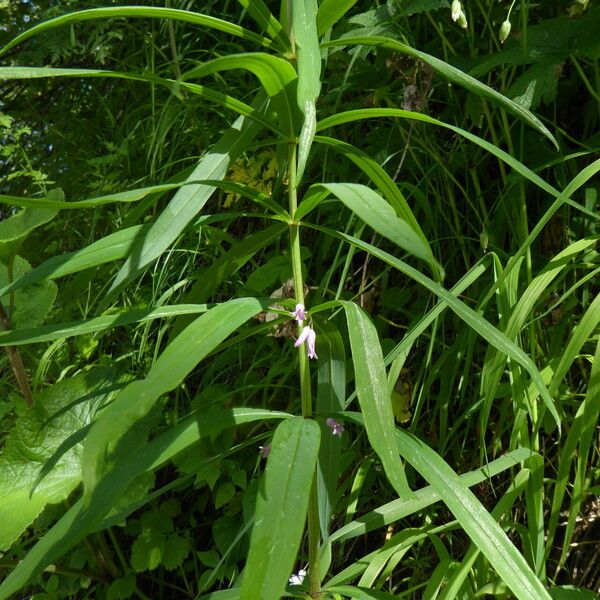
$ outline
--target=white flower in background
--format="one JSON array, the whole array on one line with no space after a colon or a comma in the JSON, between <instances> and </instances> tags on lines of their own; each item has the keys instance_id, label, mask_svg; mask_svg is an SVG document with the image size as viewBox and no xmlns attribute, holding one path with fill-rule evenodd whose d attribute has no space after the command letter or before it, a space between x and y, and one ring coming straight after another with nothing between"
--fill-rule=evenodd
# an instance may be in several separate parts
<instances>
[{"instance_id":1,"label":"white flower in background","mask_svg":"<svg viewBox=\"0 0 600 600\"><path fill-rule=\"evenodd\" d=\"M302 585L307 573L304 569L300 569L298 573L291 576L288 581L290 586L297 586Z\"/></svg>"}]
</instances>

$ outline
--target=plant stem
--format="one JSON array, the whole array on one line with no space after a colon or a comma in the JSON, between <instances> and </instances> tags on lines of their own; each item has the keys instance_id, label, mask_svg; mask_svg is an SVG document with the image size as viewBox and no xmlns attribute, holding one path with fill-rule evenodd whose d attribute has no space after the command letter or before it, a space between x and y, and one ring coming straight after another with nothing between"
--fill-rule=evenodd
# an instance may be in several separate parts
<instances>
[{"instance_id":1,"label":"plant stem","mask_svg":"<svg viewBox=\"0 0 600 600\"><path fill-rule=\"evenodd\" d=\"M314 598L320 597L320 570L319 551L320 537L317 492L315 475L313 479L308 508L308 556L309 560L308 581L310 595ZM301 249L298 223L293 221L290 225L290 243L295 296L296 302L304 304L304 282L302 274ZM301 400L302 416L307 418L312 416L312 399L310 383L310 367L307 357L305 348L301 346L298 350ZM288 189L289 211L293 217L297 208L296 152L296 143L290 143L288 153ZM299 334L304 326L301 322L298 327Z\"/></svg>"},{"instance_id":2,"label":"plant stem","mask_svg":"<svg viewBox=\"0 0 600 600\"><path fill-rule=\"evenodd\" d=\"M32 407L34 403L32 393L26 371L22 359L21 355L16 346L5 346L5 350L7 354L13 371L17 380L19 387L28 406ZM0 301L0 330L8 330L12 329L9 316Z\"/></svg>"}]
</instances>

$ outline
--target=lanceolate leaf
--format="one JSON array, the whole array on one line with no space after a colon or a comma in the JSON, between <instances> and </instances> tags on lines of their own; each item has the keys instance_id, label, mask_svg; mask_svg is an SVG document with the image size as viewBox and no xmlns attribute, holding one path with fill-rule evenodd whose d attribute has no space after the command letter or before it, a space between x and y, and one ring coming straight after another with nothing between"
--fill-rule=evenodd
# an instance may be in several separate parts
<instances>
[{"instance_id":1,"label":"lanceolate leaf","mask_svg":"<svg viewBox=\"0 0 600 600\"><path fill-rule=\"evenodd\" d=\"M321 86L321 54L318 37L316 19L318 6L316 0L292 0L293 29L296 47L298 77L297 98L298 106L304 117L298 143L297 184L301 181L307 161L316 129L316 101L319 95Z\"/></svg>"},{"instance_id":2,"label":"lanceolate leaf","mask_svg":"<svg viewBox=\"0 0 600 600\"><path fill-rule=\"evenodd\" d=\"M185 229L193 218L200 212L214 191L214 186L204 185L187 185L179 190L147 232L138 238L131 250L130 255L113 282L110 292L116 292L164 252L178 237ZM201 159L198 165L187 179L191 181L207 179L223 179L229 166L248 146L261 129L259 125L240 116L210 152ZM266 103L264 96L260 93L254 103L254 108L261 109Z\"/></svg>"},{"instance_id":3,"label":"lanceolate leaf","mask_svg":"<svg viewBox=\"0 0 600 600\"><path fill-rule=\"evenodd\" d=\"M277 600L283 595L285 586L293 567L300 544L306 517L309 497L313 483L320 438L320 429L315 421L297 417L282 422L275 432L270 453L257 498L255 522L252 531L249 552L244 571L240 598L260 598Z\"/></svg>"},{"instance_id":4,"label":"lanceolate leaf","mask_svg":"<svg viewBox=\"0 0 600 600\"><path fill-rule=\"evenodd\" d=\"M16 37L0 50L0 56L17 45L50 29L66 25L70 25L85 21L101 19L130 17L168 19L185 22L192 24L215 29L247 40L252 43L261 45L268 48L276 47L274 42L227 21L195 12L177 9L145 6L130 6L126 7L112 7L91 9L70 13L44 22L35 26Z\"/></svg>"},{"instance_id":5,"label":"lanceolate leaf","mask_svg":"<svg viewBox=\"0 0 600 600\"><path fill-rule=\"evenodd\" d=\"M419 59L428 64L448 80L470 91L491 101L515 115L536 129L545 136L558 148L558 144L553 136L540 120L522 106L456 68L437 58L389 38L377 36L348 37L338 40L326 42L324 46L346 46L350 44L359 45L381 47L396 51Z\"/></svg>"},{"instance_id":6,"label":"lanceolate leaf","mask_svg":"<svg viewBox=\"0 0 600 600\"><path fill-rule=\"evenodd\" d=\"M325 34L331 27L337 23L346 12L356 4L357 0L323 0L320 4L317 15L317 27L318 35L321 36Z\"/></svg>"},{"instance_id":7,"label":"lanceolate leaf","mask_svg":"<svg viewBox=\"0 0 600 600\"><path fill-rule=\"evenodd\" d=\"M5 287L0 290L0 298L11 292L47 279L55 279L109 262L123 258L127 255L137 237L147 230L149 226L134 226L109 235L80 250L51 258Z\"/></svg>"},{"instance_id":8,"label":"lanceolate leaf","mask_svg":"<svg viewBox=\"0 0 600 600\"><path fill-rule=\"evenodd\" d=\"M279 21L274 16L266 5L262 0L237 0L247 10L249 15L253 18L258 25L263 28L269 37L273 39L278 45L280 49L284 53L289 50L290 42L288 37Z\"/></svg>"},{"instance_id":9,"label":"lanceolate leaf","mask_svg":"<svg viewBox=\"0 0 600 600\"><path fill-rule=\"evenodd\" d=\"M346 312L357 394L370 444L381 459L386 474L397 494L402 498L412 497L412 493L408 485L402 464L399 458L394 434L395 428L394 417L389 395L387 391L387 379L382 352L376 329L368 317L360 307L352 302L343 301L342 304Z\"/></svg>"},{"instance_id":10,"label":"lanceolate leaf","mask_svg":"<svg viewBox=\"0 0 600 600\"><path fill-rule=\"evenodd\" d=\"M319 185L328 190L340 200L362 220L380 234L414 256L428 263L435 274L439 273L440 269L427 242L423 242L422 238L409 226L408 222L397 217L392 207L378 194L369 188L360 184L342 183L324 183Z\"/></svg>"},{"instance_id":11,"label":"lanceolate leaf","mask_svg":"<svg viewBox=\"0 0 600 600\"><path fill-rule=\"evenodd\" d=\"M262 310L261 302L253 298L240 298L217 306L198 318L183 331L174 341L170 343L154 364L145 379L133 382L121 391L112 403L94 424L86 440L84 452L83 476L87 497L102 476L107 452L124 433L149 412L158 398L176 387L200 361L220 343L251 317Z\"/></svg>"},{"instance_id":12,"label":"lanceolate leaf","mask_svg":"<svg viewBox=\"0 0 600 600\"><path fill-rule=\"evenodd\" d=\"M284 134L275 122L264 114L259 108L250 106L240 100L198 84L161 78L153 75L120 72L105 70L59 68L41 67L0 67L0 79L30 79L60 77L89 78L110 78L144 82L161 86L173 91L178 88L185 89L203 97L239 114L250 118L278 134Z\"/></svg>"},{"instance_id":13,"label":"lanceolate leaf","mask_svg":"<svg viewBox=\"0 0 600 600\"><path fill-rule=\"evenodd\" d=\"M296 72L287 60L261 52L227 55L201 64L183 74L183 79L186 80L224 71L240 69L249 71L258 78L278 114L280 123L286 136L294 136L297 111L295 107L294 97L297 80Z\"/></svg>"}]
</instances>

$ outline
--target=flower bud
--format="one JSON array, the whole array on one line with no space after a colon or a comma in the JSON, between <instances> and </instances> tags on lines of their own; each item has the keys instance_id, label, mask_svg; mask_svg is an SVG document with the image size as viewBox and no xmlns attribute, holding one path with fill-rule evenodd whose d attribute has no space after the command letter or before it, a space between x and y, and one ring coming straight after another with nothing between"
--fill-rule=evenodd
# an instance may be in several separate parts
<instances>
[{"instance_id":1,"label":"flower bud","mask_svg":"<svg viewBox=\"0 0 600 600\"><path fill-rule=\"evenodd\" d=\"M459 0L453 0L451 7L451 16L453 21L458 21L460 17L462 10L461 4Z\"/></svg>"},{"instance_id":2,"label":"flower bud","mask_svg":"<svg viewBox=\"0 0 600 600\"><path fill-rule=\"evenodd\" d=\"M465 13L461 10L458 19L457 23L461 28L466 29L468 25Z\"/></svg>"},{"instance_id":3,"label":"flower bud","mask_svg":"<svg viewBox=\"0 0 600 600\"><path fill-rule=\"evenodd\" d=\"M511 22L507 19L502 23L499 34L499 38L501 43L505 43L504 42L508 37L510 33L511 29Z\"/></svg>"}]
</instances>

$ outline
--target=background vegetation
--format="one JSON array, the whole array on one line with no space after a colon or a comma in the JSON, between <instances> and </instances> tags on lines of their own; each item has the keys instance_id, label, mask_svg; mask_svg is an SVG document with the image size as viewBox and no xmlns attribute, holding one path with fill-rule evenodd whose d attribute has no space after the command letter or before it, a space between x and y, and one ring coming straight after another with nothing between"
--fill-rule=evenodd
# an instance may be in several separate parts
<instances>
[{"instance_id":1,"label":"background vegetation","mask_svg":"<svg viewBox=\"0 0 600 600\"><path fill-rule=\"evenodd\" d=\"M0 506L0 598L256 598L303 597L380 599L523 598L588 599L600 592L598 413L600 409L598 210L600 95L600 9L593 1L513 2L464 1L459 8L443 0L336 1L304 2L286 2L176 0L138 4L174 13L126 10L73 16L11 43L33 25L98 5L68 0L0 2L0 292L2 307ZM296 325L289 314L303 297L317 336L315 361L294 348ZM316 105L316 138L311 137L310 105ZM193 22L192 12L223 21Z\"/></svg>"}]
</instances>

